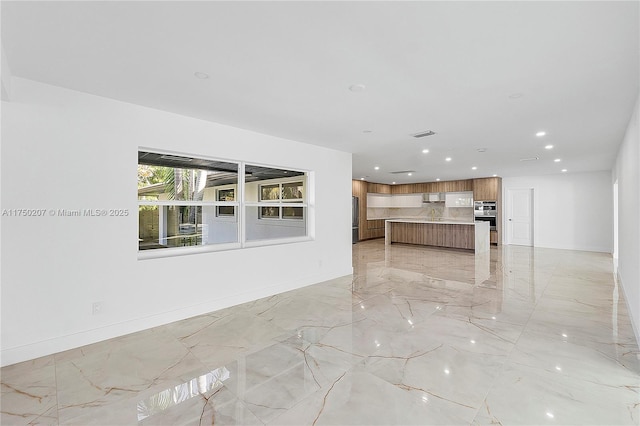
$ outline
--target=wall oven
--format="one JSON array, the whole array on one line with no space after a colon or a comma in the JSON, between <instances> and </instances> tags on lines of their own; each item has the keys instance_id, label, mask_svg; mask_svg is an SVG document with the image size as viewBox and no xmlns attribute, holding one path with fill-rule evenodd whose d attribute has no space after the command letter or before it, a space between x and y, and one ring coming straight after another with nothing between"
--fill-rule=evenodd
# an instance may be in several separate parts
<instances>
[{"instance_id":1,"label":"wall oven","mask_svg":"<svg viewBox=\"0 0 640 426\"><path fill-rule=\"evenodd\" d=\"M496 230L496 217L494 216L476 216L475 219L476 222L481 221L485 221L489 222L490 230Z\"/></svg>"},{"instance_id":2,"label":"wall oven","mask_svg":"<svg viewBox=\"0 0 640 426\"><path fill-rule=\"evenodd\" d=\"M496 230L497 212L497 203L494 201L474 201L474 215L475 221L485 221L489 222L490 226L490 230Z\"/></svg>"}]
</instances>

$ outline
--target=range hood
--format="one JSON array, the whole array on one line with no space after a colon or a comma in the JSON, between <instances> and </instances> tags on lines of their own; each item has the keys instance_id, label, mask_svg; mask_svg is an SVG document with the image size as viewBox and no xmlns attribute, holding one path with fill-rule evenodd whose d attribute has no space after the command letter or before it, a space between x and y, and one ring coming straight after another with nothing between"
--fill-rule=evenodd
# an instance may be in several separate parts
<instances>
[{"instance_id":1,"label":"range hood","mask_svg":"<svg viewBox=\"0 0 640 426\"><path fill-rule=\"evenodd\" d=\"M445 201L445 193L424 193L423 196L423 203L444 203Z\"/></svg>"}]
</instances>

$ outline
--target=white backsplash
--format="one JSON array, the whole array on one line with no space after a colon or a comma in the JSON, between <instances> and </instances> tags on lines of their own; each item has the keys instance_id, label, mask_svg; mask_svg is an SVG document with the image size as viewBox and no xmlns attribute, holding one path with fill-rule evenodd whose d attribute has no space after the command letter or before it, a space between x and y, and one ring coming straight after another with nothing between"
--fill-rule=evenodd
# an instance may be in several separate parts
<instances>
[{"instance_id":1,"label":"white backsplash","mask_svg":"<svg viewBox=\"0 0 640 426\"><path fill-rule=\"evenodd\" d=\"M464 222L474 222L474 211L472 207L467 208L465 207L447 208L444 203L433 203L421 208L367 208L367 220L398 218L423 219L431 219L432 217L445 219Z\"/></svg>"}]
</instances>

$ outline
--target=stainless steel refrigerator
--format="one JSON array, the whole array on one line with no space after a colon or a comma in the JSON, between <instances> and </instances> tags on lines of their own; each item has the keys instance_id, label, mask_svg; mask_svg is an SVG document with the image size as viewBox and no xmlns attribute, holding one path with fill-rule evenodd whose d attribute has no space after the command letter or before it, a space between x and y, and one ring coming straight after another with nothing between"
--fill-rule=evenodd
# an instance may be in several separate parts
<instances>
[{"instance_id":1,"label":"stainless steel refrigerator","mask_svg":"<svg viewBox=\"0 0 640 426\"><path fill-rule=\"evenodd\" d=\"M352 199L352 243L354 244L358 242L359 238L359 201L358 197L353 196Z\"/></svg>"}]
</instances>

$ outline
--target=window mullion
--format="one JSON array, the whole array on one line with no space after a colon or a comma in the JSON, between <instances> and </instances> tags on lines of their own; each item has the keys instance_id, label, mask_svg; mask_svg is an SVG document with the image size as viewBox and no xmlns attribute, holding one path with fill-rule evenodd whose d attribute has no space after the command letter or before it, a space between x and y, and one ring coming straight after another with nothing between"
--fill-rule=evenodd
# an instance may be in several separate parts
<instances>
[{"instance_id":1,"label":"window mullion","mask_svg":"<svg viewBox=\"0 0 640 426\"><path fill-rule=\"evenodd\" d=\"M280 204L278 208L279 214L279 219L282 220L283 218L283 208L282 204L284 197L283 190L284 192L284 187L283 183L279 183L279 202Z\"/></svg>"},{"instance_id":2,"label":"window mullion","mask_svg":"<svg viewBox=\"0 0 640 426\"><path fill-rule=\"evenodd\" d=\"M237 221L238 219L238 240L240 243L241 247L245 247L246 239L246 226L245 187L245 162L240 162L238 166L238 178L237 197L236 199L239 203Z\"/></svg>"}]
</instances>

